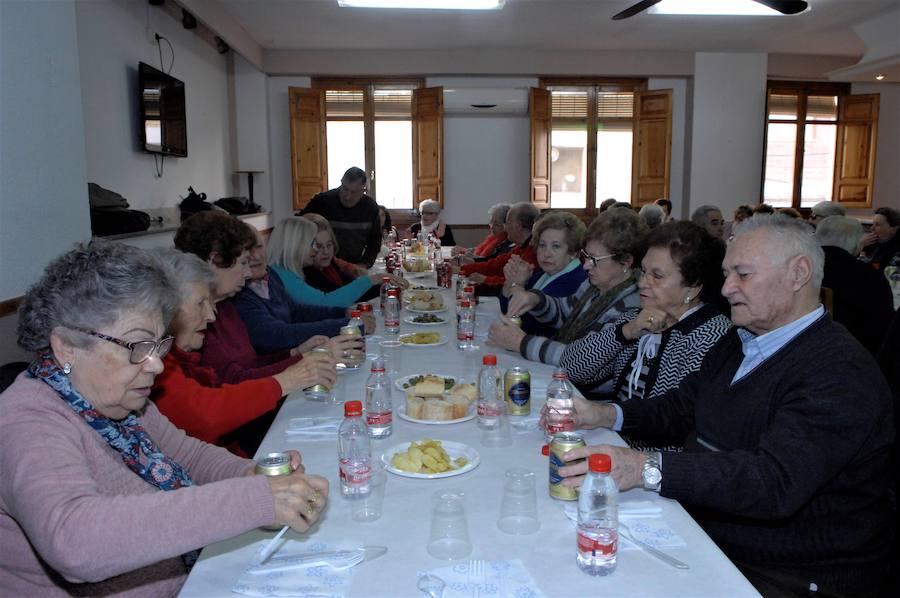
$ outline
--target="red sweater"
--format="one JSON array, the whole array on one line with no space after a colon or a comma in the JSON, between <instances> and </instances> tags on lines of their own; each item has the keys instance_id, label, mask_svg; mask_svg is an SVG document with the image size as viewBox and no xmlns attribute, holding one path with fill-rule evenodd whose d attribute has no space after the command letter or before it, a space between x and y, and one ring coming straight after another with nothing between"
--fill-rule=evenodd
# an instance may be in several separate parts
<instances>
[{"instance_id":1,"label":"red sweater","mask_svg":"<svg viewBox=\"0 0 900 598\"><path fill-rule=\"evenodd\" d=\"M503 268L512 255L517 255L526 262L536 265L536 255L534 250L531 246L531 237L522 246L518 246L508 252L487 261L467 264L460 267L460 273L466 276L473 273L479 273L483 274L487 277L482 285L493 286L499 286L504 284L505 280L503 273Z\"/></svg>"},{"instance_id":2,"label":"red sweater","mask_svg":"<svg viewBox=\"0 0 900 598\"><path fill-rule=\"evenodd\" d=\"M214 369L200 366L200 355L174 347L164 359L165 370L156 377L151 397L161 412L176 426L191 436L210 443L223 446L223 437L260 416L275 409L283 393L280 384L272 377L244 381L238 384L220 384ZM234 452L241 452L236 447L229 444L228 448Z\"/></svg>"},{"instance_id":3,"label":"red sweater","mask_svg":"<svg viewBox=\"0 0 900 598\"><path fill-rule=\"evenodd\" d=\"M476 256L483 257L490 255L498 245L507 240L507 236L506 232L499 233L501 234L493 235L489 234L485 239L474 248L473 252Z\"/></svg>"},{"instance_id":4,"label":"red sweater","mask_svg":"<svg viewBox=\"0 0 900 598\"><path fill-rule=\"evenodd\" d=\"M219 382L235 384L247 380L262 378L274 375L300 360L300 356L291 357L289 351L281 351L260 356L252 346L247 328L230 299L216 303L217 319L207 330L200 362L213 370Z\"/></svg>"}]
</instances>

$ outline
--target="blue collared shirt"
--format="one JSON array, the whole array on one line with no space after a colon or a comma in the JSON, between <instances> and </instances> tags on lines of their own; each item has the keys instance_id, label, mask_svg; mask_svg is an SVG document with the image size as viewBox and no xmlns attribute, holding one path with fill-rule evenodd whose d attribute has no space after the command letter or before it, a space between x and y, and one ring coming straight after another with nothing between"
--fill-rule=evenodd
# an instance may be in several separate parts
<instances>
[{"instance_id":1,"label":"blue collared shirt","mask_svg":"<svg viewBox=\"0 0 900 598\"><path fill-rule=\"evenodd\" d=\"M817 320L824 315L824 307L820 305L811 312L787 324L765 334L758 336L743 328L739 328L737 332L742 342L742 350L744 354L744 358L730 383L734 384L772 356Z\"/></svg>"}]
</instances>

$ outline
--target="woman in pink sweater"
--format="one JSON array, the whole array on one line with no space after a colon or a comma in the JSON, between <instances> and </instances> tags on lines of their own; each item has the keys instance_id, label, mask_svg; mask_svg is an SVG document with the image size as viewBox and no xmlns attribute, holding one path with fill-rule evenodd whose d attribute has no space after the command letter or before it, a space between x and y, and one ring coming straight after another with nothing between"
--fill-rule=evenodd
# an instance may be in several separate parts
<instances>
[{"instance_id":1,"label":"woman in pink sweater","mask_svg":"<svg viewBox=\"0 0 900 598\"><path fill-rule=\"evenodd\" d=\"M98 242L79 246L50 264L41 280L29 290L20 313L18 344L37 353L37 359L0 398L0 596L62 596L71 594L113 596L175 596L200 547L275 522L304 532L316 522L328 498L328 482L320 476L305 475L297 452L292 455L295 473L275 479L253 474L254 463L185 435L147 401L154 377L162 371L162 359L172 346L173 337L163 337L165 326L178 304L178 292L154 257L125 245Z\"/></svg>"}]
</instances>

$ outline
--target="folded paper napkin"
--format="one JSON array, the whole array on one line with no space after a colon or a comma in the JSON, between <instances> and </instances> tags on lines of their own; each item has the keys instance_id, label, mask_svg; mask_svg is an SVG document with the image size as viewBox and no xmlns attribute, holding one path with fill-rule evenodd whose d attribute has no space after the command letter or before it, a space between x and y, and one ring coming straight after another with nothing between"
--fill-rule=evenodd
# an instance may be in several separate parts
<instances>
[{"instance_id":1,"label":"folded paper napkin","mask_svg":"<svg viewBox=\"0 0 900 598\"><path fill-rule=\"evenodd\" d=\"M622 521L627 524L634 538L656 548L677 548L686 547L685 541L666 523L661 518L662 509L651 501L625 501L619 503L619 516ZM566 515L573 523L577 525L578 515L578 509L577 502L572 501L564 504L563 509ZM625 550L639 550L639 547L626 540L619 543L620 549Z\"/></svg>"},{"instance_id":2,"label":"folded paper napkin","mask_svg":"<svg viewBox=\"0 0 900 598\"><path fill-rule=\"evenodd\" d=\"M327 565L300 565L293 567L285 567L265 573L254 572L256 555L253 562L243 573L233 588L232 592L249 596L297 596L331 598L342 598L350 588L353 568L337 569ZM306 553L340 549L340 547L329 547L322 543L311 544L286 541L270 559L276 557L290 557L291 553ZM261 543L257 551L258 555L269 540Z\"/></svg>"},{"instance_id":3,"label":"folded paper napkin","mask_svg":"<svg viewBox=\"0 0 900 598\"><path fill-rule=\"evenodd\" d=\"M517 433L524 434L536 431L540 431L539 425L540 415L530 415L525 417L513 416L509 417L511 428Z\"/></svg>"},{"instance_id":4,"label":"folded paper napkin","mask_svg":"<svg viewBox=\"0 0 900 598\"><path fill-rule=\"evenodd\" d=\"M471 561L465 561L452 565L424 572L418 571L419 577L427 573L437 575L447 583L442 598L470 598L476 595L485 598L540 598L544 596L520 559L499 561L484 561L484 576L480 579L470 579L469 572Z\"/></svg>"},{"instance_id":5,"label":"folded paper napkin","mask_svg":"<svg viewBox=\"0 0 900 598\"><path fill-rule=\"evenodd\" d=\"M308 418L294 418L289 421L286 431L287 434L293 436L300 436L316 438L335 438L341 421L340 417L310 417Z\"/></svg>"}]
</instances>

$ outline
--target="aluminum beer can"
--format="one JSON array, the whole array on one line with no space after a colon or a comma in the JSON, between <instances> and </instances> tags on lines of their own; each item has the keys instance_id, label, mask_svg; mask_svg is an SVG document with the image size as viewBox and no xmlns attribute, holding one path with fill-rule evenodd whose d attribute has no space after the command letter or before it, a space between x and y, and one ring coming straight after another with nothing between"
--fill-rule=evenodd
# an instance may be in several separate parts
<instances>
[{"instance_id":1,"label":"aluminum beer can","mask_svg":"<svg viewBox=\"0 0 900 598\"><path fill-rule=\"evenodd\" d=\"M256 462L255 473L272 477L289 475L293 472L289 454L282 452L269 453Z\"/></svg>"},{"instance_id":2,"label":"aluminum beer can","mask_svg":"<svg viewBox=\"0 0 900 598\"><path fill-rule=\"evenodd\" d=\"M530 405L531 377L529 371L523 368L517 366L509 369L506 373L504 379L505 398L507 407L507 412L509 415L522 416L530 414Z\"/></svg>"},{"instance_id":3,"label":"aluminum beer can","mask_svg":"<svg viewBox=\"0 0 900 598\"><path fill-rule=\"evenodd\" d=\"M315 400L327 400L330 395L330 389L322 384L316 384L302 390L308 399ZM325 346L320 346L313 349L310 353L322 353L330 356L331 352L329 348Z\"/></svg>"},{"instance_id":4,"label":"aluminum beer can","mask_svg":"<svg viewBox=\"0 0 900 598\"><path fill-rule=\"evenodd\" d=\"M519 328L523 327L522 326L522 321L521 317L517 316L511 316L508 318L511 324Z\"/></svg>"},{"instance_id":5,"label":"aluminum beer can","mask_svg":"<svg viewBox=\"0 0 900 598\"><path fill-rule=\"evenodd\" d=\"M346 368L353 369L359 368L365 360L365 352L358 350L351 350L345 351L340 360ZM347 325L340 328L340 336L349 336L362 337L360 328L356 326Z\"/></svg>"},{"instance_id":6,"label":"aluminum beer can","mask_svg":"<svg viewBox=\"0 0 900 598\"><path fill-rule=\"evenodd\" d=\"M578 489L561 484L563 479L557 471L561 467L575 464L581 461L562 462L562 455L568 451L577 448L585 447L586 445L583 435L577 432L563 432L555 435L549 446L549 493L552 498L571 501L578 499Z\"/></svg>"}]
</instances>

